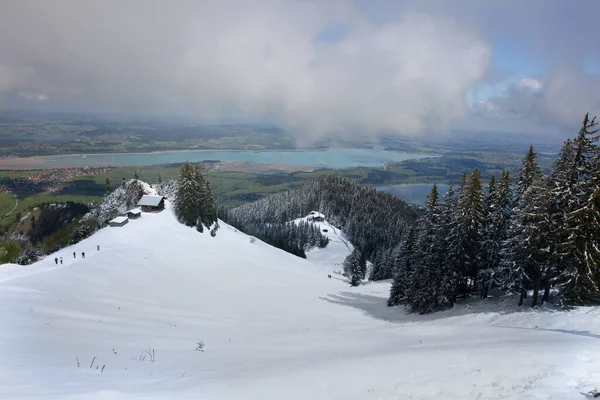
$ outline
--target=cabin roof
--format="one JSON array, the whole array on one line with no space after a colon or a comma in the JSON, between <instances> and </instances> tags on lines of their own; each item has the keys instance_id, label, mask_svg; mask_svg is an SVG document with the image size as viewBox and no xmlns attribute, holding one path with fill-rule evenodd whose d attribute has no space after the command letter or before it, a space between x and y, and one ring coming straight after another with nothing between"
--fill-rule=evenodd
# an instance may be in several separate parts
<instances>
[{"instance_id":1,"label":"cabin roof","mask_svg":"<svg viewBox=\"0 0 600 400\"><path fill-rule=\"evenodd\" d=\"M132 209L126 212L129 213L137 214L141 213L141 209L139 208L136 208Z\"/></svg>"},{"instance_id":2,"label":"cabin roof","mask_svg":"<svg viewBox=\"0 0 600 400\"><path fill-rule=\"evenodd\" d=\"M321 213L316 211L311 211L309 215L309 217L314 218L325 218L324 214Z\"/></svg>"},{"instance_id":3,"label":"cabin roof","mask_svg":"<svg viewBox=\"0 0 600 400\"><path fill-rule=\"evenodd\" d=\"M119 216L110 221L110 223L119 223L119 224L124 222L128 220L128 218L124 216Z\"/></svg>"},{"instance_id":4,"label":"cabin roof","mask_svg":"<svg viewBox=\"0 0 600 400\"><path fill-rule=\"evenodd\" d=\"M163 196L145 195L138 201L138 206L159 206L160 202L163 200Z\"/></svg>"}]
</instances>

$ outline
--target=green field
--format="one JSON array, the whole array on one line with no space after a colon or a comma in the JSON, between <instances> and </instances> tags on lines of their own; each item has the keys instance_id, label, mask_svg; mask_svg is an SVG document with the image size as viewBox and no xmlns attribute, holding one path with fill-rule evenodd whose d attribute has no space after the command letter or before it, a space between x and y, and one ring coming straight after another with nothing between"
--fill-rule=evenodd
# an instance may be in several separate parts
<instances>
[{"instance_id":1,"label":"green field","mask_svg":"<svg viewBox=\"0 0 600 400\"><path fill-rule=\"evenodd\" d=\"M15 204L15 201L12 194L8 193L0 193L0 217L4 215L12 210Z\"/></svg>"},{"instance_id":2,"label":"green field","mask_svg":"<svg viewBox=\"0 0 600 400\"><path fill-rule=\"evenodd\" d=\"M25 197L19 199L18 207L13 211L11 215L0 220L0 226L4 226L9 225L14 222L17 214L24 215L28 212L30 207L34 207L44 202L55 203L71 201L87 204L101 200L101 197L97 196L75 195L66 195L46 193L42 193ZM13 196L9 194L2 193L0 196L0 215L4 215L11 210L12 210L15 204Z\"/></svg>"}]
</instances>

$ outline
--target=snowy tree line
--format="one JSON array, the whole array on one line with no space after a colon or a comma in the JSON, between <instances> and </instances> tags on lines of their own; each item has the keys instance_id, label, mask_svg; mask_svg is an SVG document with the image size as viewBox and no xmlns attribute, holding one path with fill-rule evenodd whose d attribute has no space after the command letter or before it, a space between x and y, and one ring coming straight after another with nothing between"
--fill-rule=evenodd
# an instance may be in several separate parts
<instances>
[{"instance_id":1,"label":"snowy tree line","mask_svg":"<svg viewBox=\"0 0 600 400\"><path fill-rule=\"evenodd\" d=\"M541 302L548 301L552 288L558 289L563 304L578 305L598 301L600 282L600 151L595 120L586 115L581 129L576 137L565 142L549 176L538 169L535 152L531 146L523 161L516 183L512 184L507 171L498 178L492 177L485 191L476 167L469 176L465 174L455 190L451 187L441 200L435 184L427 197L426 214L385 261L393 271L394 279L388 302L389 306L405 304L411 311L425 313L452 307L458 298L476 293L485 299L491 286L519 295L519 305L523 305L529 291L533 291L530 306L538 305L539 292L543 292Z\"/></svg>"},{"instance_id":2,"label":"snowy tree line","mask_svg":"<svg viewBox=\"0 0 600 400\"><path fill-rule=\"evenodd\" d=\"M261 223L249 222L240 218L235 214L231 214L222 208L219 217L224 221L245 233L253 236L265 242L266 243L302 258L306 258L305 252L315 247L322 248L326 247L329 242L328 238L322 234L319 228L308 222L267 223Z\"/></svg>"},{"instance_id":3,"label":"snowy tree line","mask_svg":"<svg viewBox=\"0 0 600 400\"><path fill-rule=\"evenodd\" d=\"M360 258L375 260L379 254L388 254L403 238L408 229L417 219L417 212L405 202L387 193L379 192L372 188L361 186L340 176L331 174L317 177L294 189L276 194L230 210L220 212L220 218L246 233L257 236L269 230L269 226L281 226L292 220L303 217L316 210L324 214L327 220L344 231L354 246L359 249ZM393 277L391 268L383 267L377 276L385 279ZM279 232L272 232L270 242L280 242Z\"/></svg>"}]
</instances>

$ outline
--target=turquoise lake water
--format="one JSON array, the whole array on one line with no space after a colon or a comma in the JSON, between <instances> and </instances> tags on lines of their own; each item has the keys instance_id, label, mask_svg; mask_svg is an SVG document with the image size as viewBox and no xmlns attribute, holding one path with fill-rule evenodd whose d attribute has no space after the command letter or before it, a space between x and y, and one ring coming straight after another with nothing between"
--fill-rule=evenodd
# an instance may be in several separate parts
<instances>
[{"instance_id":1,"label":"turquoise lake water","mask_svg":"<svg viewBox=\"0 0 600 400\"><path fill-rule=\"evenodd\" d=\"M246 161L256 164L278 164L304 166L311 166L323 168L345 168L361 166L372 167L379 167L387 163L428 157L431 155L389 151L378 149L329 149L325 150L287 151L190 151L159 153L90 155L84 157L77 155L49 157L43 159L50 163L62 164L93 165L125 164L130 165L151 165L186 162L184 161L195 162L206 160L233 161Z\"/></svg>"},{"instance_id":2,"label":"turquoise lake water","mask_svg":"<svg viewBox=\"0 0 600 400\"><path fill-rule=\"evenodd\" d=\"M426 196L431 190L433 184L423 184L419 183L417 184L402 184L386 187L381 187L377 189L391 194L409 203L423 205L426 200ZM439 184L438 182L437 187L441 198L448 189L449 185L445 184Z\"/></svg>"}]
</instances>

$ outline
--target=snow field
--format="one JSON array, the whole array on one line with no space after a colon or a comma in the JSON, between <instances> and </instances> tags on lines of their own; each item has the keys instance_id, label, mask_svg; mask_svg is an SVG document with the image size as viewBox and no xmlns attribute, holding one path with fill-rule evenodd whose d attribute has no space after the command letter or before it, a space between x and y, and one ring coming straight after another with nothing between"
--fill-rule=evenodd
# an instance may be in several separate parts
<instances>
[{"instance_id":1,"label":"snow field","mask_svg":"<svg viewBox=\"0 0 600 400\"><path fill-rule=\"evenodd\" d=\"M327 279L349 252L343 233L330 229L331 244L325 249L312 250L305 261L247 236L222 222L216 238L177 223L168 206L161 214L146 214L121 228L105 228L85 240L31 266L0 266L0 399L474 399L576 399L600 384L600 309L582 307L566 314L549 309L516 311L513 299L489 299L428 316L407 315L399 308L386 308L390 282L370 283L353 289L341 279ZM65 264L56 266L53 258L62 256ZM154 350L154 362L146 355ZM334 228L325 222L320 227ZM197 351L199 341L205 346Z\"/></svg>"}]
</instances>

